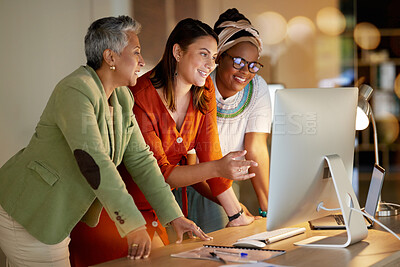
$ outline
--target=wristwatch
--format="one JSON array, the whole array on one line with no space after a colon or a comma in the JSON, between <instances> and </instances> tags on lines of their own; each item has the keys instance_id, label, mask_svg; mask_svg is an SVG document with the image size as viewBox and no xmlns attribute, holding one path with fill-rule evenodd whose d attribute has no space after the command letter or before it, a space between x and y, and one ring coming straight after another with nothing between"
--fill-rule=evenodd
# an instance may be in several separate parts
<instances>
[{"instance_id":1,"label":"wristwatch","mask_svg":"<svg viewBox=\"0 0 400 267\"><path fill-rule=\"evenodd\" d=\"M243 213L243 208L241 208L241 210L237 213L231 216L228 216L229 222L234 220L240 217Z\"/></svg>"}]
</instances>

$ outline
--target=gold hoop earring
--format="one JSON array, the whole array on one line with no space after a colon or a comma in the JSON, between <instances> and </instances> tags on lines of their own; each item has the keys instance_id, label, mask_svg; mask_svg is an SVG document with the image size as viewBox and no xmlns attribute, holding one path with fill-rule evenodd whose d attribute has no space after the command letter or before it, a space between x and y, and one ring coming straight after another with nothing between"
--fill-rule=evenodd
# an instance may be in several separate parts
<instances>
[{"instance_id":1,"label":"gold hoop earring","mask_svg":"<svg viewBox=\"0 0 400 267\"><path fill-rule=\"evenodd\" d=\"M110 66L110 70L111 70L115 71L116 67L114 66Z\"/></svg>"}]
</instances>

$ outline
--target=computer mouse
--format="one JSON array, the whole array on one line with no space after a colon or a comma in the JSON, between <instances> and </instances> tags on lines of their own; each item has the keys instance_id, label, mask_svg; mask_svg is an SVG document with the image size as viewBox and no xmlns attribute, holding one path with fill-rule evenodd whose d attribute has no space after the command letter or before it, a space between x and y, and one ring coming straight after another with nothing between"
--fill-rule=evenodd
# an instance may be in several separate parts
<instances>
[{"instance_id":1,"label":"computer mouse","mask_svg":"<svg viewBox=\"0 0 400 267\"><path fill-rule=\"evenodd\" d=\"M236 247L254 248L262 248L266 246L266 243L261 241L248 239L249 240L239 240L232 245Z\"/></svg>"}]
</instances>

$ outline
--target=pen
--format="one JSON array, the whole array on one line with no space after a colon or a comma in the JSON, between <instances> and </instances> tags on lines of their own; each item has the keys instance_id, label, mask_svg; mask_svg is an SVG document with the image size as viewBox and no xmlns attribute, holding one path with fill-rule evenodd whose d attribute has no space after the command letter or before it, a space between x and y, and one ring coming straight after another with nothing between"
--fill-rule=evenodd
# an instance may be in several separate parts
<instances>
[{"instance_id":1,"label":"pen","mask_svg":"<svg viewBox=\"0 0 400 267\"><path fill-rule=\"evenodd\" d=\"M210 255L214 258L218 259L220 261L225 264L227 264L227 263L223 258L219 257L216 253L212 252L210 252Z\"/></svg>"},{"instance_id":2,"label":"pen","mask_svg":"<svg viewBox=\"0 0 400 267\"><path fill-rule=\"evenodd\" d=\"M228 255L236 255L241 257L241 258L249 256L247 255L249 254L242 252L231 252L216 250L213 251L216 253Z\"/></svg>"}]
</instances>

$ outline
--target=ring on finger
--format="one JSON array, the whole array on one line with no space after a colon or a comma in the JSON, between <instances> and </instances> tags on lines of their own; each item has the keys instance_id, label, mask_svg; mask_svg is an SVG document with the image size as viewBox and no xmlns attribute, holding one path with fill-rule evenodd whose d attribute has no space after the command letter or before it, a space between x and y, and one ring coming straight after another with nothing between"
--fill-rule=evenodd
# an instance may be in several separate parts
<instances>
[{"instance_id":1,"label":"ring on finger","mask_svg":"<svg viewBox=\"0 0 400 267\"><path fill-rule=\"evenodd\" d=\"M134 247L138 247L139 245L134 243L130 246Z\"/></svg>"},{"instance_id":2,"label":"ring on finger","mask_svg":"<svg viewBox=\"0 0 400 267\"><path fill-rule=\"evenodd\" d=\"M198 230L196 231L200 231L200 229L201 229L198 225L196 229Z\"/></svg>"},{"instance_id":3,"label":"ring on finger","mask_svg":"<svg viewBox=\"0 0 400 267\"><path fill-rule=\"evenodd\" d=\"M241 172L242 170L242 168L238 168L238 172Z\"/></svg>"}]
</instances>

